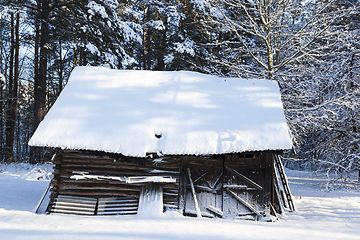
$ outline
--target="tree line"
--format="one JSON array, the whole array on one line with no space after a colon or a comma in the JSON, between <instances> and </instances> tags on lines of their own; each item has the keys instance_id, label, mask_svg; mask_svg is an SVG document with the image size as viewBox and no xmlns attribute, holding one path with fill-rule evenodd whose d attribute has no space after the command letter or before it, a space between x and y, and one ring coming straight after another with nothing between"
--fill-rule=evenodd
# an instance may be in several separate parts
<instances>
[{"instance_id":1,"label":"tree line","mask_svg":"<svg viewBox=\"0 0 360 240\"><path fill-rule=\"evenodd\" d=\"M66 84L69 74L75 66L90 65L96 66L100 65L118 69L175 70L190 70L227 77L262 78L277 81L280 87L286 116L294 142L294 150L282 156L286 159L297 159L295 163L301 167L325 172L335 180L349 178L360 166L359 137L360 131L359 118L360 34L359 0L179 0L11 0L1 0L0 5L0 106L0 143L1 163L28 161L32 163L42 162L49 158L52 149L28 148L27 141Z\"/></svg>"}]
</instances>

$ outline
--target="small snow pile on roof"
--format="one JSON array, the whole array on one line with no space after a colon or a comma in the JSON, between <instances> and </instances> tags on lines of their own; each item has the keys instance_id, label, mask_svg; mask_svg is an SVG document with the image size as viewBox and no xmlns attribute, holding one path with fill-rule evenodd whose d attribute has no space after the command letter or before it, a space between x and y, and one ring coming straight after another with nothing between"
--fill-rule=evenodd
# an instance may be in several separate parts
<instances>
[{"instance_id":1,"label":"small snow pile on roof","mask_svg":"<svg viewBox=\"0 0 360 240\"><path fill-rule=\"evenodd\" d=\"M67 85L34 134L29 142L30 146L44 146L71 149L96 150L123 154L129 156L145 157L148 152L158 152L164 154L218 154L235 152L290 149L292 145L284 115L278 86L276 82L265 80L247 80L235 78L224 78L187 71L168 72L137 70L113 70L100 67L76 67L72 73Z\"/></svg>"}]
</instances>

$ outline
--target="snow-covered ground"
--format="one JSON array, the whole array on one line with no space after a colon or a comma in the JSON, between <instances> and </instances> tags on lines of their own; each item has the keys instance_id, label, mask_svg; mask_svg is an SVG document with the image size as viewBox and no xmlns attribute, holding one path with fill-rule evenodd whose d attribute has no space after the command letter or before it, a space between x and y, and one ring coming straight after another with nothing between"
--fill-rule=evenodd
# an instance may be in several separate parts
<instances>
[{"instance_id":1,"label":"snow-covered ground","mask_svg":"<svg viewBox=\"0 0 360 240\"><path fill-rule=\"evenodd\" d=\"M294 171L286 169L298 211L286 214L278 222L261 222L197 218L184 217L175 212L170 212L159 218L150 218L135 216L104 216L84 217L80 216L35 214L34 209L47 187L52 165L37 165L17 164L15 165L0 165L0 239L88 239L200 239L305 239L360 239L360 192L352 190L345 190L329 192L321 191L320 185L324 180L312 176L307 172ZM41 208L41 213L45 209Z\"/></svg>"}]
</instances>

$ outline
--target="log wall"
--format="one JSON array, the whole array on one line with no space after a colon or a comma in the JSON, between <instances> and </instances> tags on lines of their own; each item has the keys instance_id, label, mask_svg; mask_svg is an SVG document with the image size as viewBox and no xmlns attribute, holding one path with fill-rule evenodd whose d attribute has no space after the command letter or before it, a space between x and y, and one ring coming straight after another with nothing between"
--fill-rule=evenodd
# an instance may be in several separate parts
<instances>
[{"instance_id":1,"label":"log wall","mask_svg":"<svg viewBox=\"0 0 360 240\"><path fill-rule=\"evenodd\" d=\"M55 160L54 175L51 185L51 203L56 199L58 195L67 195L83 197L101 198L108 197L131 197L139 199L141 184L127 184L124 182L113 180L87 180L89 179L79 180L71 179L71 177L81 172L85 172L91 175L97 175L117 177L146 176L171 176L172 178L179 179L179 174L181 162L181 157L149 158L138 158L126 157L119 154L110 154L101 152L87 151L63 150L58 150ZM178 197L179 183L172 183L164 184L163 193L164 206L178 208Z\"/></svg>"},{"instance_id":2,"label":"log wall","mask_svg":"<svg viewBox=\"0 0 360 240\"><path fill-rule=\"evenodd\" d=\"M201 213L205 216L211 217L218 216L222 217L245 215L263 212L266 203L274 205L273 160L273 152L267 152L205 156L171 156L159 157L155 155L150 155L146 158L126 157L120 154L114 154L92 151L68 150L58 150L55 160L54 177L51 183L51 200L47 211L52 212L58 196L71 196L97 199L98 203L102 199L118 199L115 201L134 205L134 201L139 200L141 184L130 184L120 181L108 179L91 179L75 180L70 177L85 172L92 176L96 175L113 177L150 176L170 176L178 181L174 183L163 184L163 196L164 208L177 208L186 215L194 215L194 197L191 191L188 172L190 170ZM261 186L261 190L257 189L242 178L242 175ZM242 199L246 199L253 207L242 204ZM136 209L132 208L131 213L136 213Z\"/></svg>"}]
</instances>

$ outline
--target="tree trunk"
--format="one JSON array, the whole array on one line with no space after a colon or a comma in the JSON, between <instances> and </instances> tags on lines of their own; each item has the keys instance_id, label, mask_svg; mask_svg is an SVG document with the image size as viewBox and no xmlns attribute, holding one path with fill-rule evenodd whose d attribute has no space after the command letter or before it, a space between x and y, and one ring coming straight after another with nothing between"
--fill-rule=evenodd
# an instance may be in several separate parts
<instances>
[{"instance_id":1,"label":"tree trunk","mask_svg":"<svg viewBox=\"0 0 360 240\"><path fill-rule=\"evenodd\" d=\"M40 32L39 25L36 21L35 26L35 34L34 51L34 82L38 82L39 74L39 50Z\"/></svg>"},{"instance_id":2,"label":"tree trunk","mask_svg":"<svg viewBox=\"0 0 360 240\"><path fill-rule=\"evenodd\" d=\"M60 94L63 88L63 67L62 50L62 40L60 36L59 41L59 68L58 72L59 70L59 75L58 90L58 94Z\"/></svg>"},{"instance_id":3,"label":"tree trunk","mask_svg":"<svg viewBox=\"0 0 360 240\"><path fill-rule=\"evenodd\" d=\"M49 2L46 0L42 0L41 11L41 18L40 41L39 45L40 49L39 66L39 71L38 78L35 79L34 88L34 103L35 107L34 124L34 130L35 130L44 117L45 113L46 95L47 66L48 50L46 45L48 42L48 33L49 35L48 22L47 24L49 13ZM30 160L30 163L34 164L41 161L41 148L32 148Z\"/></svg>"},{"instance_id":4,"label":"tree trunk","mask_svg":"<svg viewBox=\"0 0 360 240\"><path fill-rule=\"evenodd\" d=\"M86 54L84 44L85 46L85 37L83 32L81 32L80 35L80 41L83 43L81 47L80 45L79 58L79 66L85 66L87 65L86 58Z\"/></svg>"},{"instance_id":5,"label":"tree trunk","mask_svg":"<svg viewBox=\"0 0 360 240\"><path fill-rule=\"evenodd\" d=\"M10 163L14 161L14 154L13 150L14 142L14 133L15 121L15 117L13 117L14 99L13 97L14 93L14 64L15 42L15 32L14 19L14 15L15 14L11 13L11 37L10 60L9 78L8 89L8 98L7 102L8 108L6 112L6 126L5 133L6 137L5 154L5 161L6 163Z\"/></svg>"},{"instance_id":6,"label":"tree trunk","mask_svg":"<svg viewBox=\"0 0 360 240\"><path fill-rule=\"evenodd\" d=\"M143 67L141 68L145 70L146 68L146 51L147 53L146 44L147 35L146 33L146 29L144 26L143 33L143 37L142 35L143 41L142 58ZM147 9L145 6L143 13L143 23L145 23L146 19L146 9Z\"/></svg>"},{"instance_id":7,"label":"tree trunk","mask_svg":"<svg viewBox=\"0 0 360 240\"><path fill-rule=\"evenodd\" d=\"M46 91L47 69L47 64L48 50L46 45L48 41L48 22L47 24L48 16L48 0L42 0L42 19L40 33L40 45L39 74L38 79L36 79L34 92L35 102L35 129L39 125L45 114Z\"/></svg>"},{"instance_id":8,"label":"tree trunk","mask_svg":"<svg viewBox=\"0 0 360 240\"><path fill-rule=\"evenodd\" d=\"M34 52L34 90L35 88L35 83L38 83L39 75L39 59L40 31L39 23L37 22L35 22L35 33ZM35 148L36 147L31 147L30 150L30 162L36 162L36 159L40 159L38 158L41 157L36 155L40 155L40 151ZM31 124L32 126L32 133L35 129L35 119L34 117L33 122L29 124L29 128ZM34 108L34 116L35 118L35 109L37 108ZM35 89L34 92L35 94Z\"/></svg>"},{"instance_id":9,"label":"tree trunk","mask_svg":"<svg viewBox=\"0 0 360 240\"><path fill-rule=\"evenodd\" d=\"M3 143L5 142L4 135L4 109L5 105L3 99L4 101L4 93L3 91L5 83L5 78L0 71L0 162L2 162L4 161L3 148ZM0 60L1 62L1 58Z\"/></svg>"},{"instance_id":10,"label":"tree trunk","mask_svg":"<svg viewBox=\"0 0 360 240\"><path fill-rule=\"evenodd\" d=\"M63 88L63 74L64 68L63 64L62 41L62 35L61 31L58 33L59 37L59 63L58 76L59 74L58 88L57 97L60 94ZM62 13L59 9L59 20L60 22L62 18L61 13Z\"/></svg>"},{"instance_id":11,"label":"tree trunk","mask_svg":"<svg viewBox=\"0 0 360 240\"><path fill-rule=\"evenodd\" d=\"M163 17L164 28L165 29L161 30L161 36L160 45L157 52L157 65L156 70L163 71L164 71L165 65L164 61L164 57L166 53L166 46L167 40L166 42L167 33L166 35L167 31L166 27L167 25L167 17Z\"/></svg>"},{"instance_id":12,"label":"tree trunk","mask_svg":"<svg viewBox=\"0 0 360 240\"><path fill-rule=\"evenodd\" d=\"M148 26L146 37L146 68L147 70L151 70L151 41L152 29L149 27ZM151 18L150 13L150 7L148 7L147 16L147 17L148 22Z\"/></svg>"},{"instance_id":13,"label":"tree trunk","mask_svg":"<svg viewBox=\"0 0 360 240\"><path fill-rule=\"evenodd\" d=\"M18 93L19 71L19 45L20 47L19 38L19 27L20 15L19 11L16 15L15 36L15 52L14 73L14 79L13 100L13 105L11 118L12 118L13 129L14 129L13 133L15 136L15 126L17 115L17 105ZM18 160L19 146L18 142L19 140L19 131L17 131L16 157L16 160Z\"/></svg>"}]
</instances>

